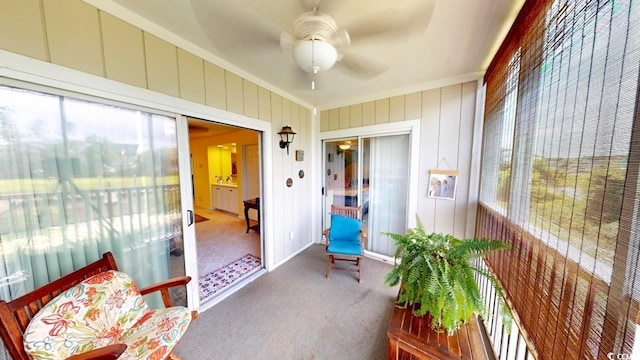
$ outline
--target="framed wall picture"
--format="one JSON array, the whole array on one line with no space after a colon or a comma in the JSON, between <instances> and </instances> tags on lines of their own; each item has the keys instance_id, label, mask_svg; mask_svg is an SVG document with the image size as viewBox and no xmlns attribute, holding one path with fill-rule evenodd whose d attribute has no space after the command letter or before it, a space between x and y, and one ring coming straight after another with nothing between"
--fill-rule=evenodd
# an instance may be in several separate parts
<instances>
[{"instance_id":1,"label":"framed wall picture","mask_svg":"<svg viewBox=\"0 0 640 360\"><path fill-rule=\"evenodd\" d=\"M298 161L303 161L304 159L304 151L302 150L296 150L295 155L295 160Z\"/></svg>"},{"instance_id":2,"label":"framed wall picture","mask_svg":"<svg viewBox=\"0 0 640 360\"><path fill-rule=\"evenodd\" d=\"M457 179L459 174L457 170L447 170L431 169L430 172L429 183L427 192L427 196L431 198L436 198L440 199L453 200L455 199Z\"/></svg>"}]
</instances>

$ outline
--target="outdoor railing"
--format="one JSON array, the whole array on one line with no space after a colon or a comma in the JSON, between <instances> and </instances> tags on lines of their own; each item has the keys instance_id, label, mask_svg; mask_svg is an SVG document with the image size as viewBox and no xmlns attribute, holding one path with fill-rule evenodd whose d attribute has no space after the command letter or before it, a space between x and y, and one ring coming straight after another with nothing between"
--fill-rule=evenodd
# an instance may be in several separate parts
<instances>
[{"instance_id":1,"label":"outdoor railing","mask_svg":"<svg viewBox=\"0 0 640 360\"><path fill-rule=\"evenodd\" d=\"M168 256L170 244L180 237L180 190L178 184L133 186L85 190L68 185L55 187L54 191L0 195L0 298L9 299L15 295L47 283L58 277L69 269L37 271L32 267L40 267L44 258L59 256L73 258L73 267L83 266L86 259L99 257L105 251L142 258L150 256ZM131 267L132 272L143 271L135 268L139 262L124 265Z\"/></svg>"},{"instance_id":2,"label":"outdoor railing","mask_svg":"<svg viewBox=\"0 0 640 360\"><path fill-rule=\"evenodd\" d=\"M516 321L513 319L509 330L507 326L503 323L501 316L502 311L497 292L486 277L477 275L476 280L479 286L483 300L490 312L488 318L484 319L484 323L488 336L497 359L504 360L532 360L536 358L529 350L526 343L524 335L519 328ZM491 271L486 264L483 259L477 259L474 266L489 272Z\"/></svg>"}]
</instances>

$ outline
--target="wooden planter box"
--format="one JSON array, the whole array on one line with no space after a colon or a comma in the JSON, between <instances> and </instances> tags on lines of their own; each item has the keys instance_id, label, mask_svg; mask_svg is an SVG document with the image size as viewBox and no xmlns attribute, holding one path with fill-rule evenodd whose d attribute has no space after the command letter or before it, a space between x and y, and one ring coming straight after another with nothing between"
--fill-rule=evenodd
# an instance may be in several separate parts
<instances>
[{"instance_id":1,"label":"wooden planter box","mask_svg":"<svg viewBox=\"0 0 640 360\"><path fill-rule=\"evenodd\" d=\"M447 336L446 332L438 333L431 328L431 317L428 313L424 316L415 316L412 312L415 307L411 306L404 309L394 308L387 332L389 341L388 359L398 360L417 359L496 359L491 347L483 324L474 316L468 323L464 325L451 336Z\"/></svg>"}]
</instances>

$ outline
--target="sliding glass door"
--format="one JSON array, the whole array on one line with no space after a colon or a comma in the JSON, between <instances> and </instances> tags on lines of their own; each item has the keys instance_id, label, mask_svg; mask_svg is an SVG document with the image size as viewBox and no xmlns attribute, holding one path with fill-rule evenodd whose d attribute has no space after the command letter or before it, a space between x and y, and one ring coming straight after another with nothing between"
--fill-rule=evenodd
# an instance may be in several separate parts
<instances>
[{"instance_id":1,"label":"sliding glass door","mask_svg":"<svg viewBox=\"0 0 640 360\"><path fill-rule=\"evenodd\" d=\"M0 298L9 300L52 281L95 260L107 251L113 252L120 268L131 275L141 287L184 273L184 266L171 267L172 257L180 255L182 222L176 127L176 119L172 117L70 97L0 86L0 259ZM184 302L184 293L176 294Z\"/></svg>"},{"instance_id":2,"label":"sliding glass door","mask_svg":"<svg viewBox=\"0 0 640 360\"><path fill-rule=\"evenodd\" d=\"M368 250L382 255L393 256L396 250L395 243L383 232L405 233L407 222L407 208L409 153L409 134L403 135L383 136L364 139L363 144L363 189L368 188L368 217L367 222Z\"/></svg>"},{"instance_id":3,"label":"sliding glass door","mask_svg":"<svg viewBox=\"0 0 640 360\"><path fill-rule=\"evenodd\" d=\"M391 239L382 233L387 232L405 233L407 225L407 204L409 176L409 150L410 138L409 134L351 138L325 141L325 225L330 227L330 217L331 205L362 206L363 226L368 236L367 251L386 256L393 256L396 248Z\"/></svg>"}]
</instances>

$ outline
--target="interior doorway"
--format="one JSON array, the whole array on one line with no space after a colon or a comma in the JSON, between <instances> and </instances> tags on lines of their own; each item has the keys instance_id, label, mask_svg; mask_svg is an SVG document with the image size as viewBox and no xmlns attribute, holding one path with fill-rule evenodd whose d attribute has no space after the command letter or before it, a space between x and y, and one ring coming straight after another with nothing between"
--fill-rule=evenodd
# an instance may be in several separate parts
<instances>
[{"instance_id":1,"label":"interior doorway","mask_svg":"<svg viewBox=\"0 0 640 360\"><path fill-rule=\"evenodd\" d=\"M260 132L254 130L193 118L187 118L189 127L189 147L191 159L195 221L195 236L197 259L199 297L201 304L213 299L232 287L241 283L243 279L263 268L263 242L260 232L258 212L254 207L245 212L246 203L255 203L260 196L261 182L260 173Z\"/></svg>"}]
</instances>

